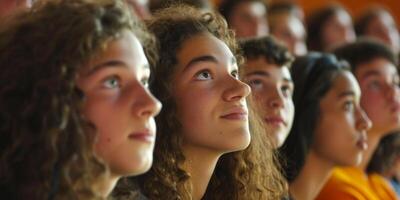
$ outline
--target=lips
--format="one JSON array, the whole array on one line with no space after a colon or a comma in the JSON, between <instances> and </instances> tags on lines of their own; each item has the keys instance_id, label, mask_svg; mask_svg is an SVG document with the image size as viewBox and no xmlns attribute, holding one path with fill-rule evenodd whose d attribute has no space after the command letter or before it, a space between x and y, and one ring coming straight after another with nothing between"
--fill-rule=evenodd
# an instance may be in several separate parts
<instances>
[{"instance_id":1,"label":"lips","mask_svg":"<svg viewBox=\"0 0 400 200\"><path fill-rule=\"evenodd\" d=\"M155 134L151 132L149 131L151 130L143 130L145 131L140 131L131 133L128 137L133 140L145 142L151 143L155 141Z\"/></svg>"},{"instance_id":2,"label":"lips","mask_svg":"<svg viewBox=\"0 0 400 200\"><path fill-rule=\"evenodd\" d=\"M278 116L270 116L265 118L265 122L271 125L279 126L281 125L285 125L286 127L286 123L282 117Z\"/></svg>"},{"instance_id":3,"label":"lips","mask_svg":"<svg viewBox=\"0 0 400 200\"><path fill-rule=\"evenodd\" d=\"M221 118L231 120L248 120L248 114L247 110L243 107L237 107L230 109L230 110L221 116Z\"/></svg>"},{"instance_id":4,"label":"lips","mask_svg":"<svg viewBox=\"0 0 400 200\"><path fill-rule=\"evenodd\" d=\"M362 133L362 136L358 139L356 144L358 148L360 148L362 150L366 150L368 147L367 138L366 133Z\"/></svg>"}]
</instances>

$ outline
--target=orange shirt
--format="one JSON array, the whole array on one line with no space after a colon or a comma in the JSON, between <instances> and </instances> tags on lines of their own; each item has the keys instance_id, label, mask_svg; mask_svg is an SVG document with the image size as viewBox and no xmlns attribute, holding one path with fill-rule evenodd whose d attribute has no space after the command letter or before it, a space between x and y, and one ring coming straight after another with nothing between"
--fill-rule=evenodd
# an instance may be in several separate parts
<instances>
[{"instance_id":1,"label":"orange shirt","mask_svg":"<svg viewBox=\"0 0 400 200\"><path fill-rule=\"evenodd\" d=\"M316 199L317 200L397 200L396 195L394 191L389 184L384 178L379 175L375 174L368 176L360 169L353 167L349 167L345 168L336 168Z\"/></svg>"}]
</instances>

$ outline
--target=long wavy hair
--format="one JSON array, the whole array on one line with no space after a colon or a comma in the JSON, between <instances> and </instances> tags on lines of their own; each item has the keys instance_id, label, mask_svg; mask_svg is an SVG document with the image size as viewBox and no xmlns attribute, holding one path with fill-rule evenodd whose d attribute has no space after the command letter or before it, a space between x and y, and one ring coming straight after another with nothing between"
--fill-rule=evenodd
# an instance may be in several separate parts
<instances>
[{"instance_id":1,"label":"long wavy hair","mask_svg":"<svg viewBox=\"0 0 400 200\"><path fill-rule=\"evenodd\" d=\"M93 146L96 135L95 126L82 116L81 111L85 97L82 91L77 88L76 81L77 75L93 56L106 48L109 42L118 38L125 31L131 31L147 46L150 57L154 55L155 49L151 50L152 39L120 1L108 0L98 0L90 2L83 0L54 0L36 4L31 10L21 13L5 23L1 23L0 32L0 188L0 197L6 199L100 199L92 188L93 182L100 175L107 172L107 167L94 155Z\"/></svg>"},{"instance_id":2,"label":"long wavy hair","mask_svg":"<svg viewBox=\"0 0 400 200\"><path fill-rule=\"evenodd\" d=\"M168 200L185 199L192 199L189 182L190 176L185 170L181 168L186 159L182 151L182 144L181 125L177 115L177 108L176 101L172 93L174 88L173 79L178 64L177 53L185 41L198 34L208 33L226 43L241 64L243 60L239 53L233 32L227 28L226 22L218 14L210 13L203 14L198 10L191 7L180 5L165 9L156 14L153 20L148 22L148 29L155 34L159 45L159 59L152 73L153 77L150 86L151 90L164 106L161 112L156 118L157 128L157 135L153 165L149 172L141 176L127 179L120 182L119 194L126 194L134 189L135 183L141 193L151 199L164 199ZM268 140L256 120L250 119L250 125L252 137L251 143L246 150L225 154L220 157L203 198L204 199L280 199L286 192L286 184L278 169L276 160L271 145L264 145Z\"/></svg>"},{"instance_id":3,"label":"long wavy hair","mask_svg":"<svg viewBox=\"0 0 400 200\"><path fill-rule=\"evenodd\" d=\"M305 164L306 158L314 141L315 131L321 115L320 106L320 102L323 98L331 89L337 77L341 72L350 70L348 63L337 59L333 54L317 53L314 52L296 59L292 65L291 72L295 87L295 90L293 94L293 100L296 112L295 113L293 126L284 144L279 150L282 156L281 160L285 173L286 178L290 182L294 181L297 177Z\"/></svg>"}]
</instances>

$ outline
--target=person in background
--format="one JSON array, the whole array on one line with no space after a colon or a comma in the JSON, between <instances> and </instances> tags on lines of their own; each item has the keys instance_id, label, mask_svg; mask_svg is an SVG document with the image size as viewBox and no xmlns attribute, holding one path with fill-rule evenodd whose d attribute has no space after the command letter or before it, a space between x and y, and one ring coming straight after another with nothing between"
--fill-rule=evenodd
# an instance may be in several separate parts
<instances>
[{"instance_id":1,"label":"person in background","mask_svg":"<svg viewBox=\"0 0 400 200\"><path fill-rule=\"evenodd\" d=\"M349 62L352 68L352 71L360 86L362 94L361 99L361 106L365 111L372 122L372 128L367 132L368 138L368 147L363 156L361 164L358 167L336 168L319 195L318 200L335 199L365 199L372 200L383 199L388 200L397 199L394 191L383 177L374 176L373 180L368 177L366 171L371 158L381 139L388 134L392 132L400 129L400 100L399 75L397 70L398 60L390 48L380 42L368 39L361 39L353 43L342 46L334 50L335 55Z\"/></svg>"},{"instance_id":2,"label":"person in background","mask_svg":"<svg viewBox=\"0 0 400 200\"><path fill-rule=\"evenodd\" d=\"M294 115L294 107L292 99L292 95L294 88L293 82L289 71L293 58L286 47L279 43L271 36L244 40L240 42L240 46L246 61L241 69L241 79L251 87L253 100L249 104L255 107L258 113L265 124L266 130L273 142L274 147L277 148L283 144L291 128Z\"/></svg>"},{"instance_id":3,"label":"person in background","mask_svg":"<svg viewBox=\"0 0 400 200\"><path fill-rule=\"evenodd\" d=\"M3 19L7 17L8 16L12 15L16 12L27 9L31 7L33 3L33 0L4 0L0 1L0 19Z\"/></svg>"},{"instance_id":4,"label":"person in background","mask_svg":"<svg viewBox=\"0 0 400 200\"><path fill-rule=\"evenodd\" d=\"M400 37L398 29L395 21L389 11L383 8L379 7L371 7L361 14L356 21L355 26L355 30L358 36L362 36L375 38L383 42L390 47L391 47L395 54L399 55L400 51Z\"/></svg>"},{"instance_id":5,"label":"person in background","mask_svg":"<svg viewBox=\"0 0 400 200\"><path fill-rule=\"evenodd\" d=\"M366 132L371 126L371 122L360 106L361 91L355 78L350 71L347 63L336 59L336 57L330 54L311 53L305 56L297 58L292 65L291 72L295 89L293 95L293 99L296 111L293 126L286 141L280 149L284 171L289 184L291 199L300 200L312 200L316 197L335 166L354 166L361 163L362 154L366 149Z\"/></svg>"},{"instance_id":6,"label":"person in background","mask_svg":"<svg viewBox=\"0 0 400 200\"><path fill-rule=\"evenodd\" d=\"M314 51L319 51L328 52L341 45L354 42L356 38L355 32L353 26L352 19L350 15L342 6L336 5L329 5L310 14L310 16L306 18L307 30L307 45L309 50Z\"/></svg>"},{"instance_id":7,"label":"person in background","mask_svg":"<svg viewBox=\"0 0 400 200\"><path fill-rule=\"evenodd\" d=\"M262 0L223 0L219 6L218 11L223 15L227 22L229 27L235 31L237 38L241 38L258 37L265 36L269 34L268 24L267 17L267 7L266 3Z\"/></svg>"},{"instance_id":8,"label":"person in background","mask_svg":"<svg viewBox=\"0 0 400 200\"><path fill-rule=\"evenodd\" d=\"M373 174L378 174L386 178L391 184L395 190L399 199L400 197L400 182L399 184L400 178L400 132L394 132L382 138L371 159L368 165L367 169L367 173L371 176L377 176Z\"/></svg>"},{"instance_id":9,"label":"person in background","mask_svg":"<svg viewBox=\"0 0 400 200\"><path fill-rule=\"evenodd\" d=\"M143 195L150 199L279 199L286 194L285 183L274 162L272 145L265 145L267 141L265 132L257 132L253 122L251 113L247 106L246 98L250 93L250 87L239 79L239 70L242 60L232 31L228 29L222 16L214 13L204 13L200 10L183 5L179 5L159 11L148 24L149 29L155 34L159 42L159 59L153 71L154 76L150 84L151 89L165 106L156 120L158 133L154 157L154 163L150 171L144 175L121 182L121 189L116 196L123 197L135 188L129 185L136 184Z\"/></svg>"},{"instance_id":10,"label":"person in background","mask_svg":"<svg viewBox=\"0 0 400 200\"><path fill-rule=\"evenodd\" d=\"M305 28L301 19L299 16L301 16L301 9L296 5L292 3L278 3L270 5L268 12L268 21L270 33L285 44L291 53L296 56L301 56L307 54L306 37L306 33Z\"/></svg>"},{"instance_id":11,"label":"person in background","mask_svg":"<svg viewBox=\"0 0 400 200\"><path fill-rule=\"evenodd\" d=\"M150 0L150 9L152 13L154 13L161 9L169 7L175 4L183 4L187 5L192 6L205 12L208 12L213 11L213 7L209 0Z\"/></svg>"},{"instance_id":12,"label":"person in background","mask_svg":"<svg viewBox=\"0 0 400 200\"><path fill-rule=\"evenodd\" d=\"M0 195L2 199L24 200L29 199L106 199L121 176L132 176L146 172L151 167L155 140L155 124L154 117L160 111L161 105L146 88L150 74L149 64L156 59L154 39L129 11L123 2L111 0L97 0L91 3L84 0L61 0L36 3L32 9L14 16L5 26L0 26L0 122ZM146 45L147 59L141 44Z\"/></svg>"}]
</instances>

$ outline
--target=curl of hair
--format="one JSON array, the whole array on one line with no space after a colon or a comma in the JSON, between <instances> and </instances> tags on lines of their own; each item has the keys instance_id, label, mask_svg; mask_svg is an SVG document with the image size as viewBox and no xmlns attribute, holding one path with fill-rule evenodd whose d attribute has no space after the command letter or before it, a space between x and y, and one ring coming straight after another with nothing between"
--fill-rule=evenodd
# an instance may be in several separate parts
<instances>
[{"instance_id":1,"label":"curl of hair","mask_svg":"<svg viewBox=\"0 0 400 200\"><path fill-rule=\"evenodd\" d=\"M153 44L152 39L125 8L122 2L109 0L99 0L91 2L83 0L54 0L50 1L37 2L32 9L15 16L0 28L0 66L2 71L0 77L0 197L8 199L98 199L96 192L92 190L93 181L107 171L106 167L93 153L93 145L96 134L95 126L80 114L84 101L84 93L77 88L75 81L78 73L96 53L105 49L110 41L116 39L126 30L131 31L144 43ZM153 58L155 50L148 47L149 56Z\"/></svg>"},{"instance_id":2,"label":"curl of hair","mask_svg":"<svg viewBox=\"0 0 400 200\"><path fill-rule=\"evenodd\" d=\"M156 142L153 165L149 172L143 175L123 181L120 188L124 188L120 194L128 193L134 189L124 186L137 182L141 192L150 199L191 199L191 188L188 181L190 177L186 171L180 167L185 161L185 157L182 152L182 146L181 125L177 116L177 105L172 93L174 88L173 83L174 74L178 64L177 55L185 41L193 36L201 34L211 34L225 43L237 58L239 64L243 62L243 58L241 57L232 31L228 29L225 21L218 14L208 13L203 14L198 10L191 7L181 5L171 7L156 13L154 19L148 22L148 27L156 36L159 41L159 59L156 66L153 70L150 87L155 96L164 104L161 112L156 118L158 132ZM203 199L279 199L285 191L286 186L273 159L274 154L265 144L261 134L253 131L251 144L246 150L223 155L219 160L213 174Z\"/></svg>"},{"instance_id":3,"label":"curl of hair","mask_svg":"<svg viewBox=\"0 0 400 200\"><path fill-rule=\"evenodd\" d=\"M282 163L287 180L291 182L296 179L302 168L313 142L315 128L321 115L319 106L321 100L331 88L339 72L350 69L347 63L343 61L338 61L335 56L328 54L312 53L305 56L297 58L294 62L291 69L291 74L296 88L293 94L293 100L296 112L295 113L293 126L285 142L279 150L282 157Z\"/></svg>"}]
</instances>

